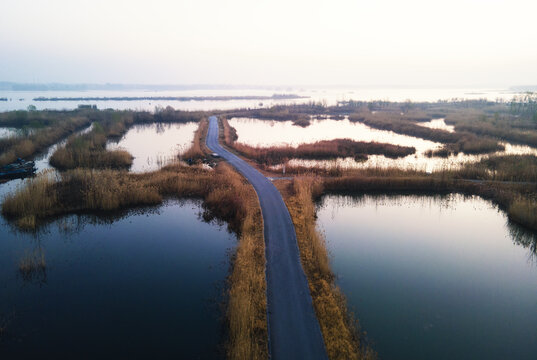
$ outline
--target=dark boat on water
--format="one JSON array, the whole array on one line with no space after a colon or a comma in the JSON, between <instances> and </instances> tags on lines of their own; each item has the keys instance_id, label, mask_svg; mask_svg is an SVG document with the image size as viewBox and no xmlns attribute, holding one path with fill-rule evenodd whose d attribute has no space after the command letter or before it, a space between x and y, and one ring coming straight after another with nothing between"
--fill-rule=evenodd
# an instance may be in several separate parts
<instances>
[{"instance_id":1,"label":"dark boat on water","mask_svg":"<svg viewBox=\"0 0 537 360\"><path fill-rule=\"evenodd\" d=\"M20 158L18 158L16 162L6 165L0 168L0 179L19 178L28 176L34 174L36 170L34 161L26 161Z\"/></svg>"}]
</instances>

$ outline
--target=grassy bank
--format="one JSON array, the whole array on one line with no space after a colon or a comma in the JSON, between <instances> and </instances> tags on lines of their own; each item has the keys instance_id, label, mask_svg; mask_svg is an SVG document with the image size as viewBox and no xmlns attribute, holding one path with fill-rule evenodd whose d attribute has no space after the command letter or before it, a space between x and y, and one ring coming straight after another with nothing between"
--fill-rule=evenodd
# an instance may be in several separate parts
<instances>
[{"instance_id":1,"label":"grassy bank","mask_svg":"<svg viewBox=\"0 0 537 360\"><path fill-rule=\"evenodd\" d=\"M253 147L242 143L234 142L231 147L244 156L254 160L263 165L271 165L284 163L289 159L315 159L319 160L334 159L344 157L351 157L358 161L366 161L369 155L383 155L389 158L395 158L404 157L415 153L415 148L375 142L359 142L348 139L336 139L330 140L319 141L309 144L302 144L296 147L289 146L277 147Z\"/></svg>"},{"instance_id":2,"label":"grassy bank","mask_svg":"<svg viewBox=\"0 0 537 360\"><path fill-rule=\"evenodd\" d=\"M506 155L502 156L492 156L486 157L475 163L465 164L461 169L452 172L452 176L457 178L466 179L518 182L537 182L537 157L533 155Z\"/></svg>"},{"instance_id":3,"label":"grassy bank","mask_svg":"<svg viewBox=\"0 0 537 360\"><path fill-rule=\"evenodd\" d=\"M193 141L191 147L185 152L181 156L182 159L187 160L192 163L201 162L202 159L205 158L209 151L205 144L205 140L208 130L209 123L207 119L203 118L199 123L198 129L195 131Z\"/></svg>"},{"instance_id":4,"label":"grassy bank","mask_svg":"<svg viewBox=\"0 0 537 360\"><path fill-rule=\"evenodd\" d=\"M449 113L446 117L445 122L455 126L455 130L461 132L468 132L482 136L488 136L511 142L537 147L537 117L537 113L532 114L514 113L506 106L498 111L492 112L473 108L461 109Z\"/></svg>"},{"instance_id":5,"label":"grassy bank","mask_svg":"<svg viewBox=\"0 0 537 360\"><path fill-rule=\"evenodd\" d=\"M292 218L296 231L302 265L307 276L315 310L322 332L328 354L330 359L373 359L377 356L363 341L357 321L347 308L345 297L339 288L335 284L335 276L331 271L324 237L316 230L315 219L315 206L312 199L323 192L322 181L311 178L304 178L284 183L279 183L278 187L283 196Z\"/></svg>"}]
</instances>

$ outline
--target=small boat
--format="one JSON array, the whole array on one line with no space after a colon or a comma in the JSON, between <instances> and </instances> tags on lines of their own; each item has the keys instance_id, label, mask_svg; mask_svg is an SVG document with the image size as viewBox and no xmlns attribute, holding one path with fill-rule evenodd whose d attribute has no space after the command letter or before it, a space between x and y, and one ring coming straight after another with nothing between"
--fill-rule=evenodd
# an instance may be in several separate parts
<instances>
[{"instance_id":1,"label":"small boat","mask_svg":"<svg viewBox=\"0 0 537 360\"><path fill-rule=\"evenodd\" d=\"M0 168L0 178L15 178L28 176L34 174L36 170L34 161L26 161L20 158L18 158L15 162L4 166Z\"/></svg>"}]
</instances>

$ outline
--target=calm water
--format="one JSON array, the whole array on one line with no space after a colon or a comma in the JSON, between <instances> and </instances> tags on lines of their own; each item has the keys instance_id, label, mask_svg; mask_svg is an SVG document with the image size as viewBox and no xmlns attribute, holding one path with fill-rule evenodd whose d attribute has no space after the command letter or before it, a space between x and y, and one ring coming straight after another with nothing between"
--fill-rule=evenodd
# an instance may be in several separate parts
<instances>
[{"instance_id":1,"label":"calm water","mask_svg":"<svg viewBox=\"0 0 537 360\"><path fill-rule=\"evenodd\" d=\"M4 138L17 136L21 134L20 130L13 128L4 127L0 127L0 138Z\"/></svg>"},{"instance_id":2,"label":"calm water","mask_svg":"<svg viewBox=\"0 0 537 360\"><path fill-rule=\"evenodd\" d=\"M477 162L489 154L475 155L468 155L461 153L444 158L438 157L430 158L424 155L426 151L440 148L442 144L410 136L398 134L391 131L378 130L361 123L353 123L346 119L342 120L312 120L310 126L303 128L295 125L290 121L276 121L245 118L233 118L228 121L237 131L239 141L250 145L263 147L288 145L295 146L304 143L341 138L349 138L356 141L374 141L404 146L412 146L416 148L416 153L399 159L392 159L379 155L370 155L366 162L357 162L352 158L341 158L333 160L310 160L294 159L290 160L289 165L311 167L319 166L324 167L358 168L373 167L395 167L429 172L446 168L457 168L466 163ZM495 155L519 154L528 154L537 155L537 149L528 146L503 143L505 151L496 152ZM443 119L434 119L419 125L453 131L453 127L446 124Z\"/></svg>"},{"instance_id":3,"label":"calm water","mask_svg":"<svg viewBox=\"0 0 537 360\"><path fill-rule=\"evenodd\" d=\"M324 197L318 211L318 224L325 232L332 259L333 269L350 305L356 312L363 328L382 359L534 359L537 352L537 275L535 250L536 236L509 222L504 214L490 203L477 197L465 198L456 194L445 197L405 196L367 196L356 198L337 196Z\"/></svg>"},{"instance_id":4,"label":"calm water","mask_svg":"<svg viewBox=\"0 0 537 360\"><path fill-rule=\"evenodd\" d=\"M4 220L0 221L0 318L8 321L6 340L0 343L0 358L161 358L210 359L220 357L218 346L221 342L220 305L225 278L228 272L228 252L236 245L236 239L222 226L201 221L199 201L172 201L155 210L135 213L110 223L91 222L89 218L72 216L51 224L46 232L36 236L24 235L10 231ZM44 253L46 260L46 272L39 272L30 278L23 278L18 269L19 260L27 253Z\"/></svg>"},{"instance_id":5,"label":"calm water","mask_svg":"<svg viewBox=\"0 0 537 360\"><path fill-rule=\"evenodd\" d=\"M433 129L437 129L447 131L452 133L456 131L454 125L449 125L445 123L445 119L441 118L439 119L433 119L427 122L417 122L416 124Z\"/></svg>"},{"instance_id":6,"label":"calm water","mask_svg":"<svg viewBox=\"0 0 537 360\"><path fill-rule=\"evenodd\" d=\"M293 159L289 161L289 165L298 165L308 167L339 167L345 169L374 167L383 168L393 167L412 170L416 170L430 172L445 169L458 169L464 164L477 162L491 154L468 155L461 153L444 158L440 157L434 157L430 158L421 153L416 154L397 159L393 159L387 158L381 155L369 155L367 161L361 162L357 162L352 158L340 158L332 160L311 160ZM505 151L497 151L491 155L522 155L529 154L537 156L537 149L523 145L517 145L506 143L502 143L505 147Z\"/></svg>"},{"instance_id":7,"label":"calm water","mask_svg":"<svg viewBox=\"0 0 537 360\"><path fill-rule=\"evenodd\" d=\"M357 122L351 122L347 119L341 120L334 120L330 119L320 120L312 120L310 125L304 128L299 126L293 125L292 121L275 121L246 118L234 118L229 120L229 124L237 130L238 137L237 141L254 146L259 146L263 147L288 145L295 146L304 143L310 143L322 140L329 140L341 138L348 138L358 141L374 141L393 144L403 146L413 146L419 151L424 151L439 148L441 144L410 136L403 135L390 131L380 130L374 129L364 124Z\"/></svg>"},{"instance_id":8,"label":"calm water","mask_svg":"<svg viewBox=\"0 0 537 360\"><path fill-rule=\"evenodd\" d=\"M134 159L130 170L134 172L141 172L157 170L162 166L177 159L177 156L188 149L191 145L194 133L198 127L198 123L188 123L186 124L163 124L135 125L121 138L119 142L108 142L107 149L122 149L126 150L133 155Z\"/></svg>"},{"instance_id":9,"label":"calm water","mask_svg":"<svg viewBox=\"0 0 537 360\"><path fill-rule=\"evenodd\" d=\"M415 88L411 89L399 88L371 88L349 87L345 88L275 87L268 89L224 89L161 91L101 91L0 91L0 97L9 99L0 103L0 111L25 110L30 105L34 105L38 110L47 109L74 109L80 104L95 104L99 109L114 108L112 109L154 110L155 106L171 106L177 109L186 110L209 110L269 106L281 104L301 103L311 101L322 101L329 105L335 105L338 101L353 100L361 100L365 101L376 100L404 101L408 100L417 101L426 101L449 100L454 98L475 99L486 98L490 100L502 99L509 100L513 97L514 92L503 89L491 89ZM136 101L56 101L52 102L32 101L38 97L128 97L189 96L270 96L274 94L289 93L310 97L308 99L292 100L262 100L202 101L152 101L148 100Z\"/></svg>"}]
</instances>

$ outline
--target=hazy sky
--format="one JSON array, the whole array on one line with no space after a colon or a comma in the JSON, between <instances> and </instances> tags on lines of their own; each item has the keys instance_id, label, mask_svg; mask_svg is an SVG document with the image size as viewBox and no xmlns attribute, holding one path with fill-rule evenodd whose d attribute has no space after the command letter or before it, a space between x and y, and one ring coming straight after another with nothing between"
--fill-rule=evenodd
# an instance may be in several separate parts
<instances>
[{"instance_id":1,"label":"hazy sky","mask_svg":"<svg viewBox=\"0 0 537 360\"><path fill-rule=\"evenodd\" d=\"M37 82L89 82L154 83L301 84L487 86L503 86L523 84L537 84L537 0L452 0L448 1L350 0L198 0L188 1L172 0L130 1L110 0L0 0L0 81Z\"/></svg>"}]
</instances>

